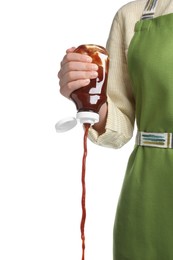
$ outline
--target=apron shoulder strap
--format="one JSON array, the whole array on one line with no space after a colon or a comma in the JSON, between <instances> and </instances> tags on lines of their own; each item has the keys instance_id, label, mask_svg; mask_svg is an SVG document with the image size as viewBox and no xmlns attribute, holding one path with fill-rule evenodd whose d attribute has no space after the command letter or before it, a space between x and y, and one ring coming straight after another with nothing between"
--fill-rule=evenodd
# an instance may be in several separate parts
<instances>
[{"instance_id":1,"label":"apron shoulder strap","mask_svg":"<svg viewBox=\"0 0 173 260\"><path fill-rule=\"evenodd\" d=\"M152 19L154 16L158 1L159 0L147 0L147 2L144 9L143 13L141 17L141 20L146 19Z\"/></svg>"}]
</instances>

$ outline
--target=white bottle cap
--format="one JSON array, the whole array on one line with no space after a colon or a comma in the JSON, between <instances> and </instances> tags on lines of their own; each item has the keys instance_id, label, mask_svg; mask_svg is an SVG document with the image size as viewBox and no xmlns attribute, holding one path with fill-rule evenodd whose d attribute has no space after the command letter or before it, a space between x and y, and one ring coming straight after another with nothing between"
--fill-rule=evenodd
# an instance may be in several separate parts
<instances>
[{"instance_id":1,"label":"white bottle cap","mask_svg":"<svg viewBox=\"0 0 173 260\"><path fill-rule=\"evenodd\" d=\"M82 124L87 123L92 125L98 122L99 120L99 114L94 112L82 111L84 112L78 112L76 117Z\"/></svg>"},{"instance_id":2,"label":"white bottle cap","mask_svg":"<svg viewBox=\"0 0 173 260\"><path fill-rule=\"evenodd\" d=\"M65 118L57 122L55 126L56 131L59 133L65 132L72 129L73 128L77 125L77 121L76 118L72 117L67 117L69 118Z\"/></svg>"}]
</instances>

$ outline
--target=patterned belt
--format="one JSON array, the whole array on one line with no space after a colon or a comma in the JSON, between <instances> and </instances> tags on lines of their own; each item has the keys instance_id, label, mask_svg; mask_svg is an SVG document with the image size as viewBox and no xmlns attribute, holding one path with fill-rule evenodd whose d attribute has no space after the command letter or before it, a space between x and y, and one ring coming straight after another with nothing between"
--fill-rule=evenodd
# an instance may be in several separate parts
<instances>
[{"instance_id":1,"label":"patterned belt","mask_svg":"<svg viewBox=\"0 0 173 260\"><path fill-rule=\"evenodd\" d=\"M173 133L164 133L142 132L138 131L137 133L136 140L136 144L142 146L156 147L163 148L173 148Z\"/></svg>"}]
</instances>

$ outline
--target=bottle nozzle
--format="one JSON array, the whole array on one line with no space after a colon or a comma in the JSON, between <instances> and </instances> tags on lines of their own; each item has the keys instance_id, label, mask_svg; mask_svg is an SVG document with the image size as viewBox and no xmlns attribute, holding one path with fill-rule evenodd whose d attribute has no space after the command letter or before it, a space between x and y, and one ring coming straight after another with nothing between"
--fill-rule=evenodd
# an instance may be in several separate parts
<instances>
[{"instance_id":1,"label":"bottle nozzle","mask_svg":"<svg viewBox=\"0 0 173 260\"><path fill-rule=\"evenodd\" d=\"M78 112L76 117L82 124L87 123L92 125L98 122L99 120L99 114L94 112L82 111L84 112Z\"/></svg>"}]
</instances>

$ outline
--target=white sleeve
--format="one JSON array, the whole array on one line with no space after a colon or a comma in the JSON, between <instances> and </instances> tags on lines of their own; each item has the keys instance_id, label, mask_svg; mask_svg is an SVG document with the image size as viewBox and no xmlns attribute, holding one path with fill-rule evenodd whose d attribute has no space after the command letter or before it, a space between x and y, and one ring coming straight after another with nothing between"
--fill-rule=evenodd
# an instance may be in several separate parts
<instances>
[{"instance_id":1,"label":"white sleeve","mask_svg":"<svg viewBox=\"0 0 173 260\"><path fill-rule=\"evenodd\" d=\"M134 98L132 92L132 88L131 83L128 72L127 59L126 55L127 51L124 37L126 32L128 31L128 28L122 29L124 26L122 19L119 19L118 11L113 20L107 43L107 48L109 55L110 60L108 78L107 91L108 113L106 125L106 131L102 135L98 135L98 134L91 126L89 133L89 139L93 142L99 145L107 147L116 148L120 148L130 140L133 134L135 115L135 105Z\"/></svg>"}]
</instances>

